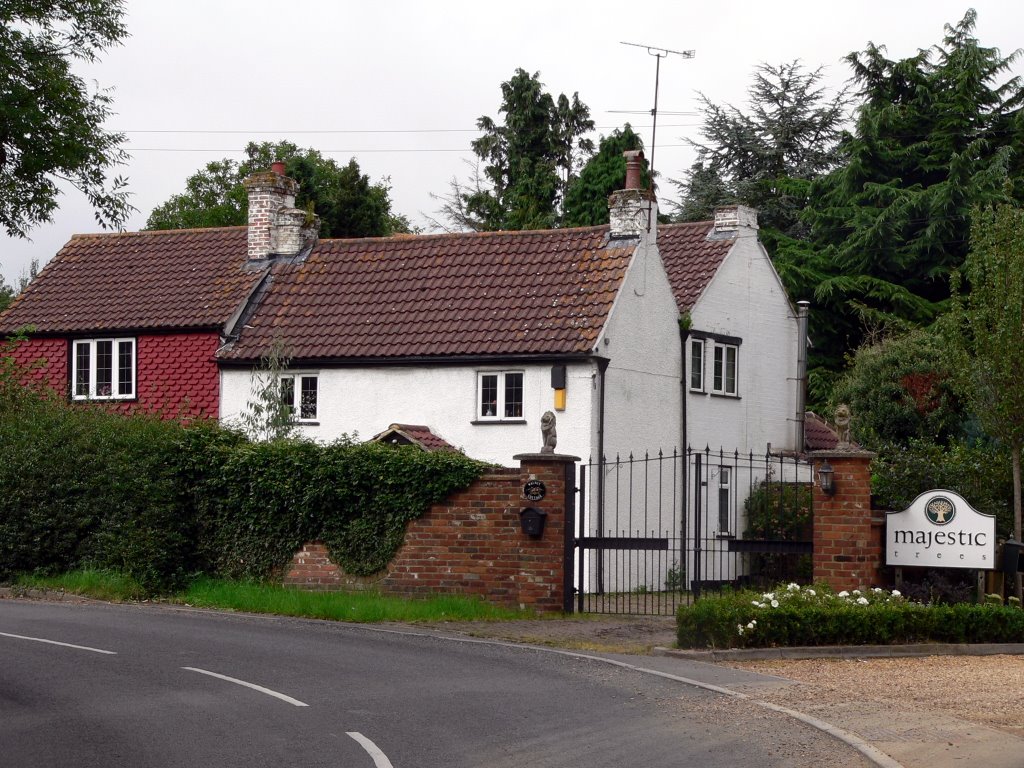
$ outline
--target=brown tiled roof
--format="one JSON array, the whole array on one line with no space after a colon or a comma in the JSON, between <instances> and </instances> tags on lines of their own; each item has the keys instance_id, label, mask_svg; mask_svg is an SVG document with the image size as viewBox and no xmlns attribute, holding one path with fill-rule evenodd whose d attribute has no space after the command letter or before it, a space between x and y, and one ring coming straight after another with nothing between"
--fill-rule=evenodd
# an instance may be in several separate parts
<instances>
[{"instance_id":1,"label":"brown tiled roof","mask_svg":"<svg viewBox=\"0 0 1024 768\"><path fill-rule=\"evenodd\" d=\"M439 436L432 432L427 425L391 424L388 429L374 436L370 442L382 442L390 444L411 444L419 447L426 451L457 451L458 449Z\"/></svg>"},{"instance_id":2,"label":"brown tiled roof","mask_svg":"<svg viewBox=\"0 0 1024 768\"><path fill-rule=\"evenodd\" d=\"M260 274L242 269L247 257L246 227L74 236L0 318L0 333L9 332L31 323L39 333L91 332L124 329L183 329L212 328L224 325L254 286Z\"/></svg>"},{"instance_id":3,"label":"brown tiled roof","mask_svg":"<svg viewBox=\"0 0 1024 768\"><path fill-rule=\"evenodd\" d=\"M730 238L708 240L708 235L713 225L712 221L680 224L660 225L657 237L659 251L667 272L680 312L687 312L691 309L736 241Z\"/></svg>"},{"instance_id":4,"label":"brown tiled roof","mask_svg":"<svg viewBox=\"0 0 1024 768\"><path fill-rule=\"evenodd\" d=\"M220 353L224 360L256 360L277 340L293 359L354 359L586 353L591 350L607 318L636 242L606 245L608 227L527 232L473 233L320 241L304 263L276 266L272 284L238 340Z\"/></svg>"},{"instance_id":5,"label":"brown tiled roof","mask_svg":"<svg viewBox=\"0 0 1024 768\"><path fill-rule=\"evenodd\" d=\"M806 450L830 450L835 448L838 442L838 436L826 421L812 412L808 411L805 413L804 428L804 441Z\"/></svg>"}]
</instances>

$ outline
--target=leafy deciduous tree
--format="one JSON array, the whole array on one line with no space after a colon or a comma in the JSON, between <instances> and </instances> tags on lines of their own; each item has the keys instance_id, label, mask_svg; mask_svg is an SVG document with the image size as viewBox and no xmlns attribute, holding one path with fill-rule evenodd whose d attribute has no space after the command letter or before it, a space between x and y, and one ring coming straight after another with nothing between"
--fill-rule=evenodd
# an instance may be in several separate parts
<instances>
[{"instance_id":1,"label":"leafy deciduous tree","mask_svg":"<svg viewBox=\"0 0 1024 768\"><path fill-rule=\"evenodd\" d=\"M387 180L372 185L353 158L344 167L314 149L301 149L287 141L275 143L249 143L246 148L247 159L240 163L227 159L212 162L187 179L185 192L174 196L153 210L147 221L147 229L201 228L245 224L247 219L247 195L242 183L251 173L267 169L274 160L283 160L286 174L300 183L296 203L297 207L311 207L321 218L321 237L381 236L410 231L408 219L391 211L390 188Z\"/></svg>"},{"instance_id":2,"label":"leafy deciduous tree","mask_svg":"<svg viewBox=\"0 0 1024 768\"><path fill-rule=\"evenodd\" d=\"M131 212L125 180L120 175L108 180L109 172L128 158L121 146L124 134L107 132L102 126L111 112L112 99L108 91L90 92L83 80L71 71L74 61L94 62L104 50L119 44L128 34L122 22L124 11L122 0L7 0L0 4L0 223L11 237L24 237L35 225L52 220L62 181L70 184L84 194L94 209L97 222L104 227L118 227Z\"/></svg>"},{"instance_id":3,"label":"leafy deciduous tree","mask_svg":"<svg viewBox=\"0 0 1024 768\"><path fill-rule=\"evenodd\" d=\"M971 219L970 249L962 267L968 293L960 293L957 276L953 279L954 301L947 328L960 390L986 432L1009 447L1012 462L1014 537L1020 542L1022 533L1021 451L1024 446L1024 379L1021 375L1024 358L1020 352L1024 328L1024 210L1008 204L974 210ZM1017 593L1020 598L1021 584L1018 573Z\"/></svg>"}]
</instances>

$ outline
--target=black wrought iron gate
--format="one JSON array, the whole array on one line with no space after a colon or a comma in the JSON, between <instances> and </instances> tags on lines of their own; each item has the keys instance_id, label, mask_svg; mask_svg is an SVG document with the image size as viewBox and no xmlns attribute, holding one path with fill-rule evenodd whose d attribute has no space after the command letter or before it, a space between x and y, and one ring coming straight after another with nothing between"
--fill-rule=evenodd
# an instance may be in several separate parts
<instances>
[{"instance_id":1,"label":"black wrought iron gate","mask_svg":"<svg viewBox=\"0 0 1024 768\"><path fill-rule=\"evenodd\" d=\"M703 592L728 586L773 585L781 581L809 582L811 574L811 467L804 459L788 456L704 450L623 458L583 464L579 470L577 519L573 546L575 609L582 612L670 615L681 604L699 598Z\"/></svg>"}]
</instances>

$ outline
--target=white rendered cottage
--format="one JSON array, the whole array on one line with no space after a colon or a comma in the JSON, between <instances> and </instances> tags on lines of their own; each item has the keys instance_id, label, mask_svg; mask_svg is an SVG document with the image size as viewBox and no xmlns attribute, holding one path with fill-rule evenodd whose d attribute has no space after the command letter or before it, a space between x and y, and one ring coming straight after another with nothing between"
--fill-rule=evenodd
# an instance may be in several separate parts
<instances>
[{"instance_id":1,"label":"white rendered cottage","mask_svg":"<svg viewBox=\"0 0 1024 768\"><path fill-rule=\"evenodd\" d=\"M558 452L584 458L707 444L745 451L795 447L797 321L758 237L752 211L732 209L732 221L657 226L654 195L638 188L640 157L633 157L626 190L611 196L611 227L315 241L279 257L272 245L249 250L254 263L272 264L228 342L219 352L222 421L235 422L253 400L256 369L274 345L290 360L283 392L293 400L300 434L323 442L358 433L365 440L393 423L419 423L475 458L508 465L513 455L541 448L540 417L550 409L557 417ZM261 188L250 204L251 221L273 221L276 210L293 211L287 180L281 176L278 198ZM689 318L689 338L681 339L680 317ZM264 231L252 224L253 236L268 240Z\"/></svg>"},{"instance_id":2,"label":"white rendered cottage","mask_svg":"<svg viewBox=\"0 0 1024 768\"><path fill-rule=\"evenodd\" d=\"M221 379L220 417L236 423L256 397L260 362L275 347L290 363L279 384L303 436L323 442L354 435L366 440L393 424L416 424L476 458L508 466L515 454L536 452L542 447L541 418L548 410L557 416L557 452L592 462L706 448L738 454L793 451L800 445L799 322L757 234L756 214L740 205L719 211L714 222L659 225L654 194L639 188L642 153L629 153L626 189L610 196L610 226L540 231L472 233L317 241L305 231L298 237L289 178L261 173L250 182L250 260L265 274L217 355ZM611 465L590 468L587 529L595 533L655 530L674 536L698 523L718 542L741 535L744 493L765 476L736 477L736 464L707 455L699 519L686 497L689 481L681 460L669 476L645 477L643 490L624 482L612 491ZM689 514L688 522L674 500L671 517L651 511L650 498L681 494ZM646 581L659 585L673 562L666 559ZM628 583L643 583L644 575L628 575ZM277 234L278 221L292 228Z\"/></svg>"}]
</instances>

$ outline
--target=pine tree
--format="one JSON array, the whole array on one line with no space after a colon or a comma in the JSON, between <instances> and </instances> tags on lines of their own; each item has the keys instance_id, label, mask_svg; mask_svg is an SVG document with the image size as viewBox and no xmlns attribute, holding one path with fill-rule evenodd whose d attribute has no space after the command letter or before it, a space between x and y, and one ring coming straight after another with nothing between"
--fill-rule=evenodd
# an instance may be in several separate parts
<instances>
[{"instance_id":1,"label":"pine tree","mask_svg":"<svg viewBox=\"0 0 1024 768\"><path fill-rule=\"evenodd\" d=\"M562 200L575 178L577 169L593 151L593 143L584 135L594 128L588 109L575 92L571 100L563 94L557 100L544 90L538 73L531 74L518 68L512 78L501 85L503 119L500 124L491 117L483 116L476 122L483 135L472 142L473 151L485 167L468 185L453 180L450 195L439 195L442 205L440 213L458 228L479 231L537 229L549 228L558 223Z\"/></svg>"},{"instance_id":2,"label":"pine tree","mask_svg":"<svg viewBox=\"0 0 1024 768\"><path fill-rule=\"evenodd\" d=\"M1021 85L1018 77L997 83L1019 54L1004 57L995 49L982 47L973 35L977 14L972 10L955 26L947 25L943 44L896 62L884 57L884 48L869 44L864 52L848 55L862 102L857 110L855 130L841 144L842 166L813 185L808 213L815 250L805 266L825 271L815 293L816 303L827 311L831 321L812 330L819 349L818 360L837 368L845 351L855 348L870 330L928 324L948 305L950 272L962 264L968 248L969 212L972 206L1007 201L1015 154L1022 148Z\"/></svg>"},{"instance_id":3,"label":"pine tree","mask_svg":"<svg viewBox=\"0 0 1024 768\"><path fill-rule=\"evenodd\" d=\"M606 137L601 137L597 154L593 155L583 168L566 193L562 223L564 227L606 225L609 219L608 196L625 186L626 166L623 152L643 149L643 141L628 123L621 129L616 129ZM647 183L646 174L643 183Z\"/></svg>"},{"instance_id":4,"label":"pine tree","mask_svg":"<svg viewBox=\"0 0 1024 768\"><path fill-rule=\"evenodd\" d=\"M683 199L675 215L682 220L700 220L708 217L713 207L727 201L735 201L758 209L761 229L792 237L804 234L799 218L806 201L810 180L834 168L840 127L845 116L846 98L844 90L830 98L819 84L823 74L822 67L809 72L799 61L775 65L762 64L755 69L753 83L748 90L749 111L745 112L731 105L719 106L702 93L700 99L706 116L701 131L703 142L689 142L698 150L698 158L683 181L676 181Z\"/></svg>"}]
</instances>

